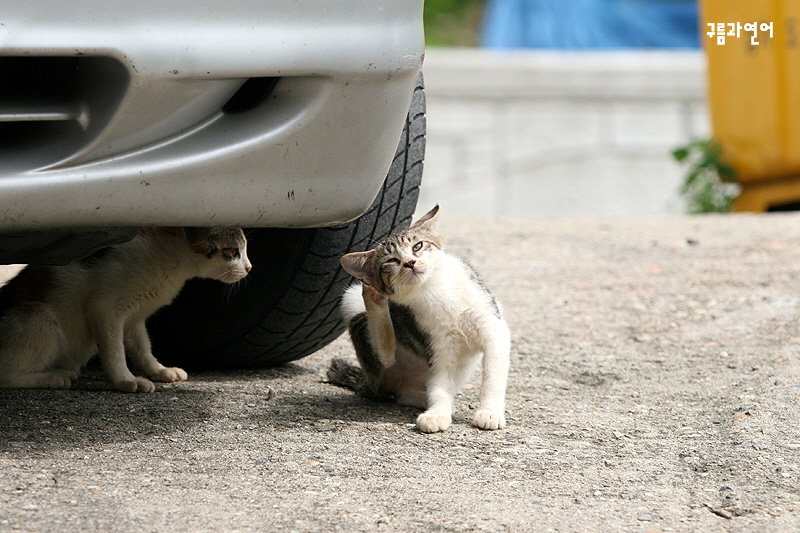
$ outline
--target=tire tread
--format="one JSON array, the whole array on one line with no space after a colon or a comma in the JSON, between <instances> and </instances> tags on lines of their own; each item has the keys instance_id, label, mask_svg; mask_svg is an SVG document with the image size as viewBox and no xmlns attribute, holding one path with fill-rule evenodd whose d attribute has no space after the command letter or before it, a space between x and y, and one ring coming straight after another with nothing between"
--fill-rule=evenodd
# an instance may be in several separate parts
<instances>
[{"instance_id":1,"label":"tire tread","mask_svg":"<svg viewBox=\"0 0 800 533\"><path fill-rule=\"evenodd\" d=\"M226 366L273 366L296 360L316 351L334 340L345 330L344 322L339 315L338 306L341 295L353 280L340 266L338 257L349 251L364 251L385 238L392 232L409 227L416 205L421 181L425 149L425 105L424 82L420 73L412 98L410 109L399 145L382 188L372 205L362 217L346 225L318 229L306 258L279 304L269 311L260 324L231 347L225 355Z\"/></svg>"}]
</instances>

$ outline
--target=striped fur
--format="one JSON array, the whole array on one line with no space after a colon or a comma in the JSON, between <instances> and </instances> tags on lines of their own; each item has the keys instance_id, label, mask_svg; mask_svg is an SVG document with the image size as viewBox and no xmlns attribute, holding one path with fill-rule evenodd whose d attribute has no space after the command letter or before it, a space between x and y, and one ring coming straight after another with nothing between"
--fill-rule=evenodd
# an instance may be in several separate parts
<instances>
[{"instance_id":1,"label":"striped fur","mask_svg":"<svg viewBox=\"0 0 800 533\"><path fill-rule=\"evenodd\" d=\"M330 381L379 398L389 399L426 410L417 418L417 427L424 432L442 431L450 426L454 398L475 368L482 362L481 405L473 419L473 425L483 429L497 429L505 426L505 393L509 362L510 334L496 299L472 265L464 259L443 249L443 242L435 230L438 205L407 230L391 236L372 250L344 255L341 262L344 268L363 283L346 289L342 302L342 309L363 375L363 382L355 384L354 371L339 359L327 374Z\"/></svg>"}]
</instances>

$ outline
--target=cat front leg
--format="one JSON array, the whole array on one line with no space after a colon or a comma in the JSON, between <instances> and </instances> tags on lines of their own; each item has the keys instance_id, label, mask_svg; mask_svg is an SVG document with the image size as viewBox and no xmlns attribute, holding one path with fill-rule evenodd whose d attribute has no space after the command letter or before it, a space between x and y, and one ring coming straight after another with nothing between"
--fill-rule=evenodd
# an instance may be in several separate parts
<instances>
[{"instance_id":1,"label":"cat front leg","mask_svg":"<svg viewBox=\"0 0 800 533\"><path fill-rule=\"evenodd\" d=\"M148 379L132 375L126 363L123 335L123 328L120 320L116 319L111 313L103 313L103 310L96 310L90 313L90 329L97 343L99 354L104 371L112 382L115 389L125 392L151 392L155 391L155 385Z\"/></svg>"},{"instance_id":2,"label":"cat front leg","mask_svg":"<svg viewBox=\"0 0 800 533\"><path fill-rule=\"evenodd\" d=\"M417 428L426 433L433 433L443 431L449 428L452 422L453 400L455 393L450 379L445 376L440 376L438 380L433 377L429 384L428 397L428 404L431 406L426 411L419 415L416 421Z\"/></svg>"},{"instance_id":3,"label":"cat front leg","mask_svg":"<svg viewBox=\"0 0 800 533\"><path fill-rule=\"evenodd\" d=\"M510 355L510 332L503 321L491 337L485 348L482 363L482 380L480 392L480 406L473 418L472 424L481 429L492 430L504 428L506 424L505 413L505 397Z\"/></svg>"},{"instance_id":4,"label":"cat front leg","mask_svg":"<svg viewBox=\"0 0 800 533\"><path fill-rule=\"evenodd\" d=\"M457 369L454 358L454 354L443 354L441 350L436 350L436 360L431 368L429 379L427 383L428 409L417 417L416 426L425 433L433 433L447 430L451 424L454 400L457 390L456 377L454 373Z\"/></svg>"},{"instance_id":5,"label":"cat front leg","mask_svg":"<svg viewBox=\"0 0 800 533\"><path fill-rule=\"evenodd\" d=\"M137 367L149 377L155 381L164 382L171 382L186 381L188 377L187 373L183 369L175 367L166 367L157 361L157 360L152 354L151 344L146 328L145 322L141 321L129 328L125 335L125 345L127 349L127 354Z\"/></svg>"},{"instance_id":6,"label":"cat front leg","mask_svg":"<svg viewBox=\"0 0 800 533\"><path fill-rule=\"evenodd\" d=\"M362 294L367 314L367 319L370 342L382 365L387 368L393 366L396 361L396 343L395 334L390 314L388 298L367 284L363 283Z\"/></svg>"}]
</instances>

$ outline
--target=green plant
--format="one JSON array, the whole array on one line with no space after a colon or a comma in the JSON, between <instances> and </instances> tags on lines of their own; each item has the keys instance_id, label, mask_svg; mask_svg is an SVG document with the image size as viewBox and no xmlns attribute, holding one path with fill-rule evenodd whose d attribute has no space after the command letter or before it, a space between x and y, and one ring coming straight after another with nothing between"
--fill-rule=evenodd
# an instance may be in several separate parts
<instances>
[{"instance_id":1,"label":"green plant","mask_svg":"<svg viewBox=\"0 0 800 533\"><path fill-rule=\"evenodd\" d=\"M734 169L722 161L722 148L717 141L711 139L694 141L683 147L675 149L672 153L673 158L678 162L688 164L688 171L680 191L681 195L688 200L688 212L693 213L722 213L731 211L734 200L738 194L737 178Z\"/></svg>"},{"instance_id":2,"label":"green plant","mask_svg":"<svg viewBox=\"0 0 800 533\"><path fill-rule=\"evenodd\" d=\"M424 4L424 19L426 38L426 43L431 46L477 46L479 37L479 29L483 15L485 0L426 0Z\"/></svg>"}]
</instances>

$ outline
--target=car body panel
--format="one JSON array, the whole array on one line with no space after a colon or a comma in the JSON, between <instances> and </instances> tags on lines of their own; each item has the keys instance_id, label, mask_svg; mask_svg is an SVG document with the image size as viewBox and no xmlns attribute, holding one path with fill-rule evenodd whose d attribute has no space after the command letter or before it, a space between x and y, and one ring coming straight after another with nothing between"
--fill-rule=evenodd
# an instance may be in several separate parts
<instances>
[{"instance_id":1,"label":"car body panel","mask_svg":"<svg viewBox=\"0 0 800 533\"><path fill-rule=\"evenodd\" d=\"M65 103L37 88L19 96L6 84L0 86L0 133L13 140L0 147L0 231L76 227L160 225L230 225L250 227L310 227L342 223L363 214L377 194L394 154L423 57L422 1L400 2L385 0L244 1L233 3L179 0L107 1L99 4L85 0L65 4L49 0L26 3L0 2L0 67L30 58L52 58L36 64L44 71L56 64L72 70L65 84L70 97ZM265 99L236 114L222 109L249 78L277 79Z\"/></svg>"}]
</instances>

